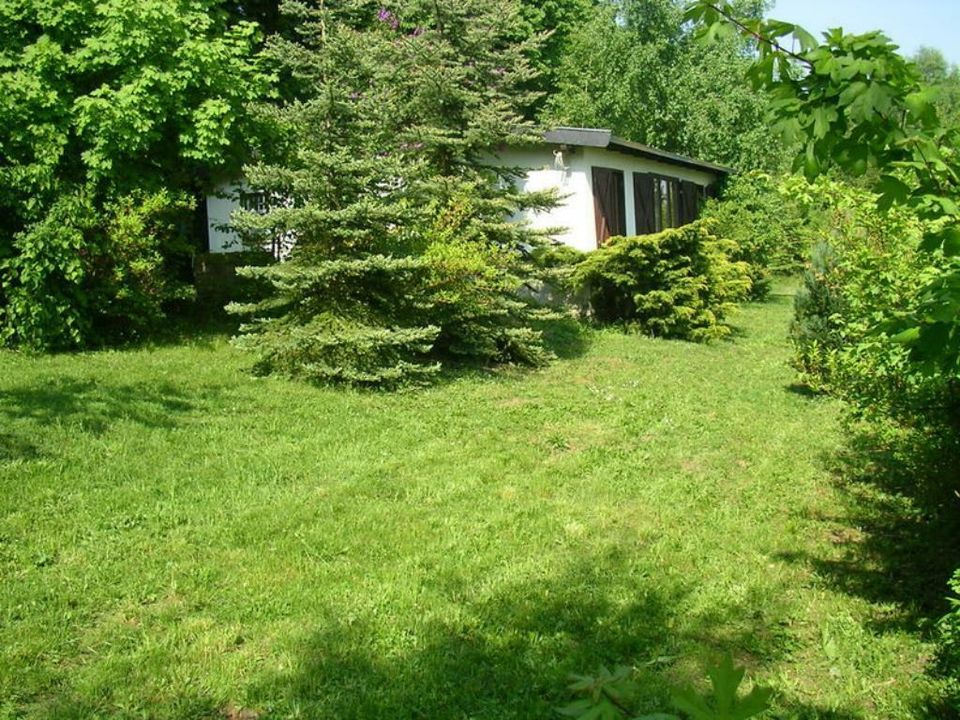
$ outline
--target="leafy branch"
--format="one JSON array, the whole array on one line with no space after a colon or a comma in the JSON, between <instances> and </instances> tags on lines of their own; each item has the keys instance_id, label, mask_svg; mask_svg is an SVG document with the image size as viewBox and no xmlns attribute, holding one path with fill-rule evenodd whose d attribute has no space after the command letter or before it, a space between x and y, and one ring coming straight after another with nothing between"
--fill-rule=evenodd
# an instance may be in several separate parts
<instances>
[{"instance_id":1,"label":"leafy branch","mask_svg":"<svg viewBox=\"0 0 960 720\"><path fill-rule=\"evenodd\" d=\"M960 184L960 159L955 149L960 133L956 127L944 127L937 113L935 90L922 84L919 70L897 53L897 47L880 31L851 36L837 29L824 33L822 43L798 26L774 20L741 20L727 1L697 0L690 5L685 17L701 27L700 37L709 40L734 31L758 42L759 52L749 73L754 83L769 90L776 129L799 149L793 169L812 180L834 165L850 176L869 176L880 209L905 204L930 226L921 248L930 255L931 268L939 268L916 302L916 311L878 326L876 331L910 347L912 357L930 373L960 376L960 208L957 197ZM786 48L781 38L793 36L803 48L799 54Z\"/></svg>"},{"instance_id":2,"label":"leafy branch","mask_svg":"<svg viewBox=\"0 0 960 720\"><path fill-rule=\"evenodd\" d=\"M770 708L773 692L770 688L755 687L741 698L739 691L745 677L745 668L735 666L732 657L728 656L707 671L712 686L710 693L702 694L690 687L676 689L672 695L675 708L693 720L747 720L760 715ZM582 697L558 711L563 716L583 720L679 720L678 716L662 712L640 715L630 709L628 700L636 691L630 667L618 667L614 672L602 667L596 676L575 676L570 691Z\"/></svg>"}]
</instances>

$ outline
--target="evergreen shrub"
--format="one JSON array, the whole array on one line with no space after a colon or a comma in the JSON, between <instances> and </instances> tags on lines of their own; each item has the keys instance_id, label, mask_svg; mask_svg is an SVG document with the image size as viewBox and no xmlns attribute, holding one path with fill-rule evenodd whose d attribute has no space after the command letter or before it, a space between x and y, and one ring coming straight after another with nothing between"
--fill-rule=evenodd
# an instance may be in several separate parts
<instances>
[{"instance_id":1,"label":"evergreen shrub","mask_svg":"<svg viewBox=\"0 0 960 720\"><path fill-rule=\"evenodd\" d=\"M555 193L525 193L516 187L516 170L493 163L492 149L532 142L540 135L522 115L538 97L526 89L536 75L528 59L535 42L518 42L511 32L518 6L506 0L442 0L434 4L402 3L379 9L362 4L328 7L286 6L302 29L296 40L274 38L266 53L290 76L298 78L297 101L260 108L290 141L280 148L269 148L258 164L245 169L249 185L286 200L262 214L239 212L233 224L249 236L293 236L296 241L287 260L274 266L241 268L239 275L260 280L270 289L263 301L232 304L229 309L245 318L237 343L254 351L257 369L315 381L371 386L423 382L447 363L542 363L549 357L537 325L547 313L521 292L532 273L526 249L540 245L543 235L507 219L525 209L545 209L556 202Z\"/></svg>"},{"instance_id":2,"label":"evergreen shrub","mask_svg":"<svg viewBox=\"0 0 960 720\"><path fill-rule=\"evenodd\" d=\"M699 221L679 228L652 235L613 238L603 247L587 256L576 268L573 280L588 300L591 313L600 322L624 323L639 332L658 337L705 341L724 337L730 333L730 326L725 322L740 301L748 295L751 286L748 263L732 259L738 250L734 242L716 237L711 221Z\"/></svg>"}]
</instances>

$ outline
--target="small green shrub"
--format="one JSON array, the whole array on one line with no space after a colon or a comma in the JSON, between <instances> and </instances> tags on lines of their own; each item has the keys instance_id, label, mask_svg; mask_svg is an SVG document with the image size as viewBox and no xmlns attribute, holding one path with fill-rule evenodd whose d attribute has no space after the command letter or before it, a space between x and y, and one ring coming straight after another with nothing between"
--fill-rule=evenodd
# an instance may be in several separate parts
<instances>
[{"instance_id":1,"label":"small green shrub","mask_svg":"<svg viewBox=\"0 0 960 720\"><path fill-rule=\"evenodd\" d=\"M12 256L0 263L0 337L4 342L39 350L68 349L135 338L155 327L164 317L167 303L192 297L192 288L178 278L189 275L189 258L192 250L183 231L183 216L193 206L187 197L163 191L150 194L136 193L99 205L86 193L63 194L53 205L46 217L15 236Z\"/></svg>"},{"instance_id":2,"label":"small green shrub","mask_svg":"<svg viewBox=\"0 0 960 720\"><path fill-rule=\"evenodd\" d=\"M736 176L728 182L721 199L709 201L702 217L715 221L717 235L736 242L738 250L733 258L748 263L751 282L751 299L761 299L769 295L771 278L775 275L795 275L801 270L811 239L810 216L797 200L793 181L785 183L765 173L755 171Z\"/></svg>"},{"instance_id":3,"label":"small green shrub","mask_svg":"<svg viewBox=\"0 0 960 720\"><path fill-rule=\"evenodd\" d=\"M821 241L813 247L808 265L802 276L802 284L794 298L794 317L790 332L795 348L793 363L810 386L822 389L830 372L835 354L843 344L840 325L842 316L843 299L839 288L834 285L836 254L829 244Z\"/></svg>"},{"instance_id":4,"label":"small green shrub","mask_svg":"<svg viewBox=\"0 0 960 720\"><path fill-rule=\"evenodd\" d=\"M732 260L738 248L732 241L716 238L710 221L700 221L683 227L645 236L614 238L606 245L588 256L575 268L574 283L588 300L592 313L599 322L624 323L643 333L659 337L702 341L724 337L731 331L725 320L750 290L749 268L745 262Z\"/></svg>"},{"instance_id":5,"label":"small green shrub","mask_svg":"<svg viewBox=\"0 0 960 720\"><path fill-rule=\"evenodd\" d=\"M960 569L953 576L949 584L951 595L948 599L950 606L950 611L940 621L938 625L939 635L939 661L940 669L954 680L954 686L953 691L960 700Z\"/></svg>"}]
</instances>

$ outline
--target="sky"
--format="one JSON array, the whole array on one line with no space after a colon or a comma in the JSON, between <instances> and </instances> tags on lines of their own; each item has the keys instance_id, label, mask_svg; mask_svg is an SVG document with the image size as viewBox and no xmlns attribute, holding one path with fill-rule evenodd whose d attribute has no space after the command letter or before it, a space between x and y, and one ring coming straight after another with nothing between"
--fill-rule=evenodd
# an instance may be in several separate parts
<instances>
[{"instance_id":1,"label":"sky","mask_svg":"<svg viewBox=\"0 0 960 720\"><path fill-rule=\"evenodd\" d=\"M821 31L838 26L849 32L857 33L877 29L883 30L895 43L901 46L901 54L912 55L921 45L940 49L949 62L960 65L960 36L956 33L960 23L960 0L776 0L776 4L769 17L797 24L814 33L818 38Z\"/></svg>"}]
</instances>

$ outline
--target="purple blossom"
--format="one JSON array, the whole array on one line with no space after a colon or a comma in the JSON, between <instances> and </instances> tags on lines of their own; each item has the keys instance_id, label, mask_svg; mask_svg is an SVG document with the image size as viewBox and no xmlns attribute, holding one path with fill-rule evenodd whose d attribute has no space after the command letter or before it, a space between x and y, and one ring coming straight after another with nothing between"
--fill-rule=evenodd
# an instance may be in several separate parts
<instances>
[{"instance_id":1,"label":"purple blossom","mask_svg":"<svg viewBox=\"0 0 960 720\"><path fill-rule=\"evenodd\" d=\"M380 22L388 24L393 30L397 30L400 24L398 18L391 11L384 7L381 7L377 14L377 18Z\"/></svg>"}]
</instances>

